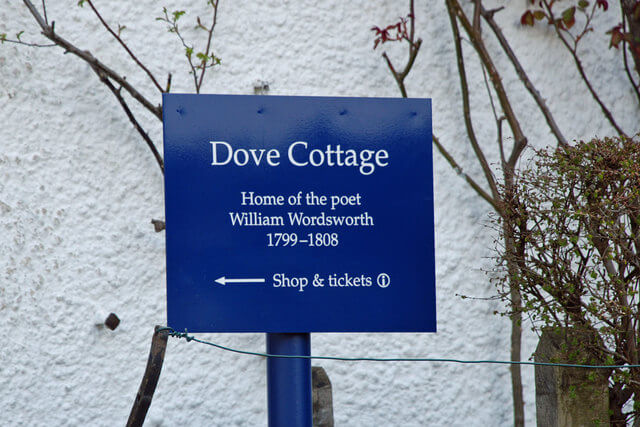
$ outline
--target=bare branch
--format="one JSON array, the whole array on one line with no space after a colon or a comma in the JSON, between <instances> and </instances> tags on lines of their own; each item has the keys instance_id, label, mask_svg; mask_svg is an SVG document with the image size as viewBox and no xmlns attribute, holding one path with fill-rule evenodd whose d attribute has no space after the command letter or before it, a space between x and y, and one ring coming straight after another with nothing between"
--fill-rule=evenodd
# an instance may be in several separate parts
<instances>
[{"instance_id":1,"label":"bare branch","mask_svg":"<svg viewBox=\"0 0 640 427\"><path fill-rule=\"evenodd\" d=\"M534 99L542 113L551 131L556 138L559 145L566 145L567 142L555 121L553 116L542 97L531 81L528 76L504 35L502 31L493 18L496 10L486 10L481 5L481 13L486 22L488 23L494 33L505 53L513 65L518 76Z\"/></svg>"},{"instance_id":2,"label":"bare branch","mask_svg":"<svg viewBox=\"0 0 640 427\"><path fill-rule=\"evenodd\" d=\"M50 26L46 23L38 11L30 0L22 0L42 30L42 34L57 45L87 62L92 68L96 68L103 72L108 77L120 85L135 99L160 120L162 120L162 109L160 105L154 105L139 92L120 75L96 58L91 52L80 49L65 39L55 33L53 20Z\"/></svg>"},{"instance_id":3,"label":"bare branch","mask_svg":"<svg viewBox=\"0 0 640 427\"><path fill-rule=\"evenodd\" d=\"M414 0L410 0L410 28L409 41L412 46L414 42L415 28L415 15L414 4Z\"/></svg>"},{"instance_id":4,"label":"bare branch","mask_svg":"<svg viewBox=\"0 0 640 427\"><path fill-rule=\"evenodd\" d=\"M513 173L517 160L527 144L527 140L522 131L518 120L513 110L505 89L502 84L501 78L485 45L479 30L479 24L475 27L470 23L457 0L446 0L447 8L449 13L456 42L456 51L463 92L463 99L468 104L468 89L464 87L466 80L463 66L459 32L457 28L457 19L459 19L490 78L505 117L515 138L511 154L507 162L502 164L502 170L505 186L507 190L513 187ZM520 311L522 303L520 290L510 281L509 286L509 298L512 309L511 318L510 356L512 361L521 361L521 338L522 330L521 326L522 316ZM511 373L514 419L514 426L524 426L524 407L520 367L514 363L510 369ZM502 196L495 196L496 211L504 220L502 224L503 230L507 231L503 237L507 253L516 253L516 247L513 236L510 230L509 218L502 202ZM510 273L516 270L516 265L513 261L507 260L507 268ZM499 145L502 144L501 120L497 120ZM484 169L481 158L477 156Z\"/></svg>"},{"instance_id":5,"label":"bare branch","mask_svg":"<svg viewBox=\"0 0 640 427\"><path fill-rule=\"evenodd\" d=\"M635 65L636 72L640 75L640 20L638 20L637 9L638 5L636 0L620 0L620 4L622 12L626 17L626 23L630 37L626 41L629 45L631 55Z\"/></svg>"},{"instance_id":6,"label":"bare branch","mask_svg":"<svg viewBox=\"0 0 640 427\"><path fill-rule=\"evenodd\" d=\"M25 42L21 40L15 40L3 38L1 40L0 38L0 43L8 42L9 43L17 44L29 47L35 47L40 48L53 47L57 45L55 44L41 44L35 43Z\"/></svg>"},{"instance_id":7,"label":"bare branch","mask_svg":"<svg viewBox=\"0 0 640 427\"><path fill-rule=\"evenodd\" d=\"M101 82L105 84L117 99L127 116L138 132L142 137L153 154L163 175L164 173L164 165L163 160L153 142L146 132L139 123L131 111L123 97L119 89L114 86L106 75L98 67L91 67L98 76Z\"/></svg>"},{"instance_id":8,"label":"bare branch","mask_svg":"<svg viewBox=\"0 0 640 427\"><path fill-rule=\"evenodd\" d=\"M553 25L557 35L570 53L573 59L577 69L581 77L595 101L597 102L606 118L618 133L621 137L626 135L617 123L609 110L604 104L595 90L592 85L584 70L582 63L577 54L577 45L571 46L564 36L554 15L548 0L542 0L552 24Z\"/></svg>"},{"instance_id":9,"label":"bare branch","mask_svg":"<svg viewBox=\"0 0 640 427\"><path fill-rule=\"evenodd\" d=\"M42 17L33 4L28 0L24 0L24 2L26 6L29 10L40 27L44 30L49 28L48 24Z\"/></svg>"},{"instance_id":10,"label":"bare branch","mask_svg":"<svg viewBox=\"0 0 640 427\"><path fill-rule=\"evenodd\" d=\"M172 75L173 74L169 73L167 78L167 82L165 91L166 93L170 92L171 87Z\"/></svg>"},{"instance_id":11,"label":"bare branch","mask_svg":"<svg viewBox=\"0 0 640 427\"><path fill-rule=\"evenodd\" d=\"M44 17L44 22L48 24L48 20L47 16L45 0L42 0L42 5Z\"/></svg>"},{"instance_id":12,"label":"bare branch","mask_svg":"<svg viewBox=\"0 0 640 427\"><path fill-rule=\"evenodd\" d=\"M418 39L415 43L411 41L410 48L410 53L409 60L406 65L404 70L401 73L401 77L403 81L411 70L415 61L418 52L421 46L422 40Z\"/></svg>"},{"instance_id":13,"label":"bare branch","mask_svg":"<svg viewBox=\"0 0 640 427\"><path fill-rule=\"evenodd\" d=\"M386 52L381 55L385 60L389 69L394 77L401 93L402 97L407 98L406 88L404 84L404 80L409 73L417 55L422 42L419 38L417 42L414 42L415 32L415 22L414 1L410 0L410 31L408 36L409 48L409 59L402 73L397 72ZM457 174L462 176L471 188L497 212L499 212L499 208L494 198L483 189L474 179L464 172L462 168L453 157L440 142L436 135L432 135L433 143L441 154L447 161Z\"/></svg>"},{"instance_id":14,"label":"bare branch","mask_svg":"<svg viewBox=\"0 0 640 427\"><path fill-rule=\"evenodd\" d=\"M510 156L507 162L508 168L512 171L522 151L525 147L527 143L527 139L523 133L518 120L513 110L505 89L502 83L501 78L481 37L473 28L463 11L457 0L447 0L447 5L453 12L457 16L471 41L482 62L485 66L489 75L504 114L514 136L514 145Z\"/></svg>"},{"instance_id":15,"label":"bare branch","mask_svg":"<svg viewBox=\"0 0 640 427\"><path fill-rule=\"evenodd\" d=\"M212 21L212 23L208 31L208 37L205 52L204 51L205 56L201 64L202 69L200 77L197 86L197 92L199 93L204 77L206 69L207 69L206 64L211 46L212 37L216 25L217 19L219 0L211 0L211 4L214 10Z\"/></svg>"},{"instance_id":16,"label":"bare branch","mask_svg":"<svg viewBox=\"0 0 640 427\"><path fill-rule=\"evenodd\" d=\"M397 72L385 51L382 56L385 60L389 69L394 77L401 93L405 99L407 96L406 88L404 84L404 80L409 73L414 62L422 42L421 39L414 43L415 31L415 22L414 1L410 0L410 31L408 39L409 45L409 59L402 73ZM497 212L499 212L498 205L492 196L485 191L474 179L464 172L462 168L440 142L436 136L432 135L433 143L441 154L447 161L457 174L462 176L471 188Z\"/></svg>"},{"instance_id":17,"label":"bare branch","mask_svg":"<svg viewBox=\"0 0 640 427\"><path fill-rule=\"evenodd\" d=\"M463 104L463 114L466 128L470 143L479 162L491 191L492 197L495 201L499 200L499 194L495 178L487 161L483 151L479 145L473 126L471 115L468 86L460 37L456 18L452 9L449 7L448 9L453 35L461 88Z\"/></svg>"},{"instance_id":18,"label":"bare branch","mask_svg":"<svg viewBox=\"0 0 640 427\"><path fill-rule=\"evenodd\" d=\"M402 39L407 41L409 45L409 58L403 70L399 72L396 70L385 51L382 55L386 62L399 88L403 97L406 98L407 96L406 88L404 82L405 79L411 70L421 46L422 40L420 39L414 42L415 34L415 20L414 1L410 0L410 12L409 16L410 24L410 30L408 36Z\"/></svg>"},{"instance_id":19,"label":"bare branch","mask_svg":"<svg viewBox=\"0 0 640 427\"><path fill-rule=\"evenodd\" d=\"M145 418L152 401L153 396L158 383L164 361L169 333L166 328L156 326L154 332L146 368L138 391L126 425L127 427L142 426L144 425Z\"/></svg>"},{"instance_id":20,"label":"bare branch","mask_svg":"<svg viewBox=\"0 0 640 427\"><path fill-rule=\"evenodd\" d=\"M398 86L400 91L403 98L407 98L407 94L406 89L404 83L404 79L399 78L399 74L396 71L391 61L386 53L387 52L383 52L382 56L385 60L391 73L393 76Z\"/></svg>"},{"instance_id":21,"label":"bare branch","mask_svg":"<svg viewBox=\"0 0 640 427\"><path fill-rule=\"evenodd\" d=\"M636 84L632 76L629 65L627 55L627 43L625 38L623 36L622 41L622 45L623 61L626 73L631 85L632 86L637 97L640 104L640 83ZM623 32L626 31L626 16L623 9L622 11L622 20Z\"/></svg>"},{"instance_id":22,"label":"bare branch","mask_svg":"<svg viewBox=\"0 0 640 427\"><path fill-rule=\"evenodd\" d=\"M474 2L473 26L474 30L479 34L481 34L481 27L480 16L482 7L481 2L481 0L473 0Z\"/></svg>"},{"instance_id":23,"label":"bare branch","mask_svg":"<svg viewBox=\"0 0 640 427\"><path fill-rule=\"evenodd\" d=\"M156 87L162 94L163 90L152 73L136 56L129 48L119 35L120 34L115 33L112 29L106 22L96 8L91 0L85 0L89 5L102 24L105 28L120 44L134 61L147 75Z\"/></svg>"},{"instance_id":24,"label":"bare branch","mask_svg":"<svg viewBox=\"0 0 640 427\"><path fill-rule=\"evenodd\" d=\"M494 116L496 122L497 134L497 140L501 162L501 165L503 169L506 167L506 161L505 157L503 140L502 131L502 123L506 118L503 116L498 117L492 94L491 89L489 85L487 74L485 68L483 64L480 65L482 70L484 83L489 97L491 109Z\"/></svg>"},{"instance_id":25,"label":"bare branch","mask_svg":"<svg viewBox=\"0 0 640 427\"><path fill-rule=\"evenodd\" d=\"M444 157L457 174L463 177L470 187L497 212L499 212L498 206L490 195L472 178L467 174L464 171L455 160L452 155L448 152L440 142L436 135L432 135L432 139L434 144L443 157Z\"/></svg>"}]
</instances>

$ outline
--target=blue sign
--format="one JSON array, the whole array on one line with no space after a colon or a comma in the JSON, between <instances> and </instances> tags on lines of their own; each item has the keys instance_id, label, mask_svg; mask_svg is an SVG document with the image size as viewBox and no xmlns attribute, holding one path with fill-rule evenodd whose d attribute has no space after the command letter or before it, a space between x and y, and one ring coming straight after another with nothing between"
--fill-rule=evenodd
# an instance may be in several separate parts
<instances>
[{"instance_id":1,"label":"blue sign","mask_svg":"<svg viewBox=\"0 0 640 427\"><path fill-rule=\"evenodd\" d=\"M432 155L431 101L427 99L397 99L164 94L163 99L166 213L168 326L193 332L436 332Z\"/></svg>"}]
</instances>

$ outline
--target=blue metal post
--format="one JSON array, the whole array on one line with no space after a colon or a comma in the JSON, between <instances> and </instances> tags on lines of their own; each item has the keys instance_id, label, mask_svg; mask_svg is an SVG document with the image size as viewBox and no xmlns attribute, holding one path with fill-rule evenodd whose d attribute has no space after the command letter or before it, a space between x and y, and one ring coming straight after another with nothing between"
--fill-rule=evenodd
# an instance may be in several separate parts
<instances>
[{"instance_id":1,"label":"blue metal post","mask_svg":"<svg viewBox=\"0 0 640 427\"><path fill-rule=\"evenodd\" d=\"M312 397L311 364L310 359L282 358L268 358L267 364L268 412L268 427L312 427ZM309 356L311 352L310 333L267 333L267 353L272 354Z\"/></svg>"}]
</instances>

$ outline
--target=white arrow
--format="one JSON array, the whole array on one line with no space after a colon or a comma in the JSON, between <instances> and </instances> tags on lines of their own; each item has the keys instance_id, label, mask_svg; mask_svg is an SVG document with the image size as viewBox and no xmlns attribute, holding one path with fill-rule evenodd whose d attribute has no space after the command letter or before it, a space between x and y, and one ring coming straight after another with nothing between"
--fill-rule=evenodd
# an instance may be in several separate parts
<instances>
[{"instance_id":1,"label":"white arrow","mask_svg":"<svg viewBox=\"0 0 640 427\"><path fill-rule=\"evenodd\" d=\"M261 278L257 278L237 279L229 279L224 276L221 277L215 280L215 282L222 285L231 284L242 284L261 283L265 283L265 279Z\"/></svg>"}]
</instances>

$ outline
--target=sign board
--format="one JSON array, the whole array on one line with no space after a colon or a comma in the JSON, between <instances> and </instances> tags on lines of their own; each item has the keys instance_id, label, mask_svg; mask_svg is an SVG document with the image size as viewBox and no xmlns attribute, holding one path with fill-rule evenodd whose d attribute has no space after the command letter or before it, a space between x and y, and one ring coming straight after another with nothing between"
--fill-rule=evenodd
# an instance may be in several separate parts
<instances>
[{"instance_id":1,"label":"sign board","mask_svg":"<svg viewBox=\"0 0 640 427\"><path fill-rule=\"evenodd\" d=\"M168 326L193 332L436 332L431 114L430 99L345 98L164 94L163 100L166 214Z\"/></svg>"}]
</instances>

